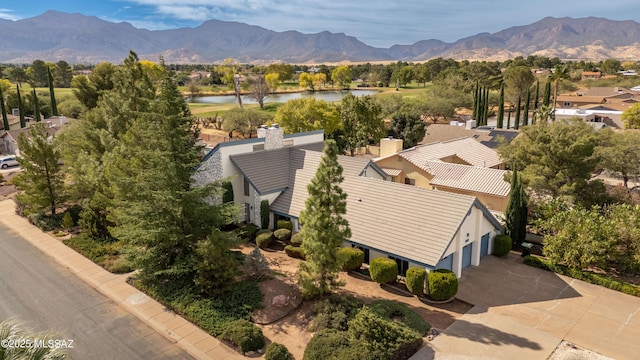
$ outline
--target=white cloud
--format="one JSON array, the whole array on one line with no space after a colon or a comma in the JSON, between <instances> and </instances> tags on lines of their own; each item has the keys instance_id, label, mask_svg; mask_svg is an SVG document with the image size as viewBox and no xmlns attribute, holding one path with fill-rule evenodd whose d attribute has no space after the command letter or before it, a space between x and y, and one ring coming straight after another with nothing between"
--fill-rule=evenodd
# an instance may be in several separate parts
<instances>
[{"instance_id":1,"label":"white cloud","mask_svg":"<svg viewBox=\"0 0 640 360\"><path fill-rule=\"evenodd\" d=\"M0 19L10 20L15 21L20 19L20 18L12 14L10 14L14 11L10 9L4 9L0 8Z\"/></svg>"}]
</instances>

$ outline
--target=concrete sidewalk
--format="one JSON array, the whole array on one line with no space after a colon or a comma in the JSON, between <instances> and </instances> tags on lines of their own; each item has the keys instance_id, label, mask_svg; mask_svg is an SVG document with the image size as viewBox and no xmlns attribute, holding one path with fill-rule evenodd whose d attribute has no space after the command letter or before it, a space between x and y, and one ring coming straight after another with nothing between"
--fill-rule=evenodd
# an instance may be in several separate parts
<instances>
[{"instance_id":1,"label":"concrete sidewalk","mask_svg":"<svg viewBox=\"0 0 640 360\"><path fill-rule=\"evenodd\" d=\"M48 234L43 232L23 218L15 214L15 204L13 200L0 201L0 222L9 229L15 232L28 242L66 267L73 273L94 288L176 344L196 359L210 359L233 360L246 358L223 344L218 340L188 321L169 310L164 306L126 282L128 275L118 275L110 273Z\"/></svg>"}]
</instances>

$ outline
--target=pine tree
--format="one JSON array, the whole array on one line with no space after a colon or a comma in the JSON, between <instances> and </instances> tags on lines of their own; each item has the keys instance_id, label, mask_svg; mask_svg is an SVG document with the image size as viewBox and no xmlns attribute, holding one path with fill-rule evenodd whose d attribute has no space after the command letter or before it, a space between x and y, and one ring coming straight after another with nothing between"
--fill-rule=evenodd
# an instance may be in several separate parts
<instances>
[{"instance_id":1,"label":"pine tree","mask_svg":"<svg viewBox=\"0 0 640 360\"><path fill-rule=\"evenodd\" d=\"M519 129L520 121L520 117L521 109L520 111L521 103L521 98L519 97L518 96L517 105L515 112L514 129L518 130Z\"/></svg>"},{"instance_id":2,"label":"pine tree","mask_svg":"<svg viewBox=\"0 0 640 360\"><path fill-rule=\"evenodd\" d=\"M543 97L543 104L544 106L548 106L550 105L551 89L551 82L552 81L548 80L545 85L545 89Z\"/></svg>"},{"instance_id":3,"label":"pine tree","mask_svg":"<svg viewBox=\"0 0 640 360\"><path fill-rule=\"evenodd\" d=\"M497 127L499 128L503 128L504 114L504 83L502 83L501 86L499 100L499 105L497 119Z\"/></svg>"},{"instance_id":4,"label":"pine tree","mask_svg":"<svg viewBox=\"0 0 640 360\"><path fill-rule=\"evenodd\" d=\"M0 109L2 113L3 122L3 126L5 131L10 129L6 110L4 94L3 93L1 85L0 88Z\"/></svg>"},{"instance_id":5,"label":"pine tree","mask_svg":"<svg viewBox=\"0 0 640 360\"><path fill-rule=\"evenodd\" d=\"M35 116L35 120L36 122L40 122L41 121L41 117L38 100L36 92L36 91L35 87L33 90L34 108Z\"/></svg>"},{"instance_id":6,"label":"pine tree","mask_svg":"<svg viewBox=\"0 0 640 360\"><path fill-rule=\"evenodd\" d=\"M24 111L23 103L21 95L20 88L18 84L16 84L18 103L20 126L21 128L25 128L26 126Z\"/></svg>"},{"instance_id":7,"label":"pine tree","mask_svg":"<svg viewBox=\"0 0 640 360\"><path fill-rule=\"evenodd\" d=\"M523 116L523 126L529 125L528 124L529 120L529 116L530 96L530 91L528 88L526 95L524 111Z\"/></svg>"},{"instance_id":8,"label":"pine tree","mask_svg":"<svg viewBox=\"0 0 640 360\"><path fill-rule=\"evenodd\" d=\"M301 231L302 247L306 256L306 261L299 264L298 279L305 297L314 297L329 293L342 284L339 280L339 273L341 266L337 252L343 240L351 236L349 225L344 216L347 210L346 205L347 194L341 189L340 184L344 179L342 166L338 163L338 151L337 146L333 140L327 140L325 146L320 164L313 179L307 187L309 195L305 203L305 209L301 212L300 219L304 225Z\"/></svg>"},{"instance_id":9,"label":"pine tree","mask_svg":"<svg viewBox=\"0 0 640 360\"><path fill-rule=\"evenodd\" d=\"M58 116L57 102L56 101L54 89L54 82L50 67L47 67L48 82L50 95L51 103L52 114L55 116Z\"/></svg>"},{"instance_id":10,"label":"pine tree","mask_svg":"<svg viewBox=\"0 0 640 360\"><path fill-rule=\"evenodd\" d=\"M64 174L59 164L60 155L48 133L48 127L44 124L36 124L30 128L29 137L24 134L19 135L18 144L21 155L18 160L23 171L13 180L21 192L17 196L18 200L29 208L28 212L40 212L49 210L52 215L56 215L56 209L66 198L64 179Z\"/></svg>"},{"instance_id":11,"label":"pine tree","mask_svg":"<svg viewBox=\"0 0 640 360\"><path fill-rule=\"evenodd\" d=\"M516 169L513 173L512 177L510 195L506 211L506 231L513 241L515 245L525 241L526 230L528 209L527 208L527 197L520 176Z\"/></svg>"}]
</instances>

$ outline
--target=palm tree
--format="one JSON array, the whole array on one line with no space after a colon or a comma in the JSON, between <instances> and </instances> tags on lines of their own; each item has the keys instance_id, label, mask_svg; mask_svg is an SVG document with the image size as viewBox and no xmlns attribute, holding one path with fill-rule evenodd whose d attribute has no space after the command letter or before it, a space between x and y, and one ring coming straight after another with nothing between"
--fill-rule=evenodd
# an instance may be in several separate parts
<instances>
[{"instance_id":1,"label":"palm tree","mask_svg":"<svg viewBox=\"0 0 640 360\"><path fill-rule=\"evenodd\" d=\"M553 121L555 121L555 109L550 107L550 106L545 105L541 105L538 109L535 110L533 116L532 123L535 123L538 119L542 122L547 123L550 118Z\"/></svg>"},{"instance_id":2,"label":"palm tree","mask_svg":"<svg viewBox=\"0 0 640 360\"><path fill-rule=\"evenodd\" d=\"M559 84L562 80L570 79L568 67L564 67L557 64L553 73L548 77L550 81L554 81L554 98L553 109L555 112L557 100L557 95Z\"/></svg>"},{"instance_id":3,"label":"palm tree","mask_svg":"<svg viewBox=\"0 0 640 360\"><path fill-rule=\"evenodd\" d=\"M69 359L68 355L61 351L61 349L48 347L32 347L28 348L24 347L0 346L0 360L18 360L22 359L37 360L64 360ZM0 340L5 346L10 344L4 344L7 339L19 343L26 343L26 339L32 342L41 342L45 345L49 340L53 340L53 334L49 333L39 334L32 334L24 330L22 325L14 321L4 321L0 323Z\"/></svg>"}]
</instances>

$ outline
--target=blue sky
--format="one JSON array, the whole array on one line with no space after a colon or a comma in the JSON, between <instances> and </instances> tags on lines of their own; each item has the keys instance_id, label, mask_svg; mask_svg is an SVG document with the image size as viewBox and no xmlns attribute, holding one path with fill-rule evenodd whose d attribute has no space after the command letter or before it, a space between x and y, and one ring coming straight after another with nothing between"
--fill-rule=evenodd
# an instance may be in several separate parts
<instances>
[{"instance_id":1,"label":"blue sky","mask_svg":"<svg viewBox=\"0 0 640 360\"><path fill-rule=\"evenodd\" d=\"M277 31L295 30L305 33L314 33L327 30L336 33L345 33L373 46L388 47L394 44L411 44L419 40L436 39L450 42L482 32L494 32L513 26L530 24L547 16L562 17L580 17L595 16L618 20L640 20L640 0L621 0L601 1L585 0L580 2L551 0L526 1L504 0L279 0L46 0L0 0L0 18L16 20L37 16L48 10L53 10L95 16L105 20L116 22L126 21L139 28L154 30L196 26L209 19L241 22Z\"/></svg>"}]
</instances>

